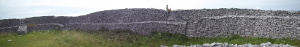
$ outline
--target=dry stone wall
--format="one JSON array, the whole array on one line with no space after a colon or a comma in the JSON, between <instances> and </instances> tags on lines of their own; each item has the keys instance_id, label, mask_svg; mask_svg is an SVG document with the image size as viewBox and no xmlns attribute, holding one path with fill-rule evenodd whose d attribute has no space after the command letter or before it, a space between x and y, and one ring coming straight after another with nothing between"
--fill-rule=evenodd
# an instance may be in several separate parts
<instances>
[{"instance_id":1,"label":"dry stone wall","mask_svg":"<svg viewBox=\"0 0 300 47\"><path fill-rule=\"evenodd\" d=\"M2 19L4 20L0 20L0 28L2 28L14 26L18 26L20 21L19 19Z\"/></svg>"},{"instance_id":2,"label":"dry stone wall","mask_svg":"<svg viewBox=\"0 0 300 47\"><path fill-rule=\"evenodd\" d=\"M18 19L2 19L4 20L0 20L0 33L9 32L16 32L18 28L20 20Z\"/></svg>"},{"instance_id":3,"label":"dry stone wall","mask_svg":"<svg viewBox=\"0 0 300 47\"><path fill-rule=\"evenodd\" d=\"M232 35L236 35L254 37L259 37L276 38L284 38L291 37L296 39L300 37L299 34L299 29L297 29L299 25L299 19L294 17L292 18L286 18L268 17L255 17L251 18L247 17L225 17L221 18L211 17L206 17L202 18L199 18L201 19L196 21L192 22L197 25L195 25L196 31L192 31L189 36L206 37L224 36Z\"/></svg>"},{"instance_id":4,"label":"dry stone wall","mask_svg":"<svg viewBox=\"0 0 300 47\"><path fill-rule=\"evenodd\" d=\"M65 29L69 30L70 29L74 29L89 30L98 30L102 28L113 29L127 29L131 30L135 33L147 35L151 34L151 32L157 31L164 32L173 31L170 33L173 33L184 34L185 28L186 23L184 22L178 22L162 21L143 21L145 22L141 22L125 23L70 23L66 25L65 24Z\"/></svg>"},{"instance_id":5,"label":"dry stone wall","mask_svg":"<svg viewBox=\"0 0 300 47\"><path fill-rule=\"evenodd\" d=\"M212 37L225 36L238 35L246 37L254 37L277 38L285 38L300 39L300 31L299 33L300 27L300 11L287 11L279 10L275 11L269 10L242 9L233 8L229 9L222 8L220 9L209 9L187 10L175 10L168 15L165 10L149 8L134 8L132 9L126 9L108 10L91 13L83 16L73 17L65 17L61 16L61 17L50 16L36 17L23 19L7 20L0 20L1 29L0 30L2 33L6 29L12 29L8 27L13 27L22 26L26 25L29 31L50 30L69 30L73 29L88 30L97 30L102 28L113 29L128 29L134 32L139 34L148 35L152 32L165 32L183 34L190 37Z\"/></svg>"}]
</instances>

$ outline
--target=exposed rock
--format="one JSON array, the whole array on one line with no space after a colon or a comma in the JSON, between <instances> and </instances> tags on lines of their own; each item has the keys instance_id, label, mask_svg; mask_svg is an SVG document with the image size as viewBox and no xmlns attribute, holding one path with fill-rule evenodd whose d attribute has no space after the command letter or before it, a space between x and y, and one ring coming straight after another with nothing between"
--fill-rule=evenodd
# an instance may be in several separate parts
<instances>
[{"instance_id":1,"label":"exposed rock","mask_svg":"<svg viewBox=\"0 0 300 47\"><path fill-rule=\"evenodd\" d=\"M18 30L16 31L18 31L17 34L26 34L28 30L27 31L27 26L26 25L24 26L19 26Z\"/></svg>"},{"instance_id":2,"label":"exposed rock","mask_svg":"<svg viewBox=\"0 0 300 47\"><path fill-rule=\"evenodd\" d=\"M210 43L212 44L205 43L202 45L192 45L188 46L182 45L174 45L169 47L298 47L296 46L292 46L287 44L283 45L285 44L272 44L269 42L266 43L262 43L259 45L246 44L240 45L235 44L221 43ZM166 46L162 45L159 47L168 47L170 46Z\"/></svg>"}]
</instances>

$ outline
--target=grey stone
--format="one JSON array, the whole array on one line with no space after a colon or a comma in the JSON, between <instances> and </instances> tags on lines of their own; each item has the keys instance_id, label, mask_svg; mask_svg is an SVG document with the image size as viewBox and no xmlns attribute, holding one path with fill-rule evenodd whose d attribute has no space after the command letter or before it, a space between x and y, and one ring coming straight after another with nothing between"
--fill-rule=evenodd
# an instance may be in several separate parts
<instances>
[{"instance_id":1,"label":"grey stone","mask_svg":"<svg viewBox=\"0 0 300 47\"><path fill-rule=\"evenodd\" d=\"M205 43L201 45L192 45L188 46L180 45L174 45L171 47L295 47L297 46L292 46L287 44L283 45L284 44L272 44L268 42L267 43L263 43L259 45L245 44L239 45L235 44L221 43L210 43L212 44ZM160 46L162 47L162 45ZM167 47L166 45L165 47ZM220 44L222 45L219 45Z\"/></svg>"},{"instance_id":2,"label":"grey stone","mask_svg":"<svg viewBox=\"0 0 300 47\"><path fill-rule=\"evenodd\" d=\"M27 26L25 25L23 26L19 26L18 30L17 28L18 34L26 34L28 30L27 31Z\"/></svg>"}]
</instances>

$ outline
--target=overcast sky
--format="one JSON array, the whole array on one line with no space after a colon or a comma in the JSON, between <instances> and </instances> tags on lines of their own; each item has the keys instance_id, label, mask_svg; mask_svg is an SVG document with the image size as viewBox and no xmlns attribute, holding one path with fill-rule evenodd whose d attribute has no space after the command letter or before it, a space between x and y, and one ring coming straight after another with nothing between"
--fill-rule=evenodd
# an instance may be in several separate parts
<instances>
[{"instance_id":1,"label":"overcast sky","mask_svg":"<svg viewBox=\"0 0 300 47\"><path fill-rule=\"evenodd\" d=\"M193 9L212 8L210 9L217 8L241 8L256 9L275 10L300 10L300 0L0 0L0 19L22 18L38 16L47 16L51 15L60 16L77 16L84 15L90 13L99 11L116 9L133 8L150 8L165 9L166 5L170 5L169 6L172 10L181 9Z\"/></svg>"}]
</instances>

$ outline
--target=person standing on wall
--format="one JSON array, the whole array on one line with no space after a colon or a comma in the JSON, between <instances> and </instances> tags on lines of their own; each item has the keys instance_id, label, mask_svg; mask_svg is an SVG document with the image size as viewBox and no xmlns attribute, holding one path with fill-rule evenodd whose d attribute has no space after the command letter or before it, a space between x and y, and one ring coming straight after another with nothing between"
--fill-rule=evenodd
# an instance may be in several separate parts
<instances>
[{"instance_id":1,"label":"person standing on wall","mask_svg":"<svg viewBox=\"0 0 300 47\"><path fill-rule=\"evenodd\" d=\"M171 11L172 10L168 8L168 4L166 7L167 12L167 16L170 16Z\"/></svg>"}]
</instances>

